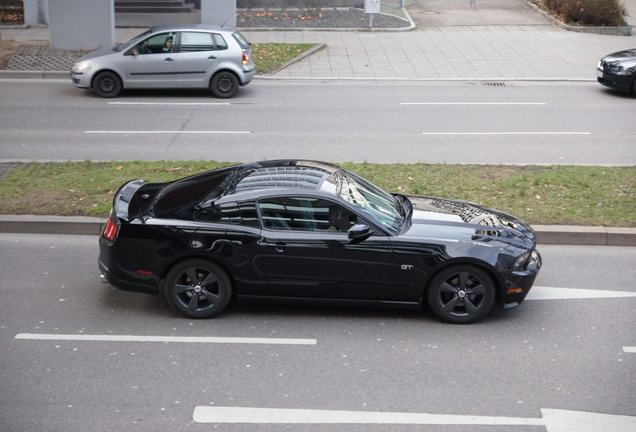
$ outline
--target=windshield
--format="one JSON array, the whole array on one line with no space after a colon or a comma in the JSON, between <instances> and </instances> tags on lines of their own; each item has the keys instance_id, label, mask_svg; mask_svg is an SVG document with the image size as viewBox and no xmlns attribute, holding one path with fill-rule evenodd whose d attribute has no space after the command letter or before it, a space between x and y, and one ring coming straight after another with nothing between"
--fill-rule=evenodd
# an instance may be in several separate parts
<instances>
[{"instance_id":1,"label":"windshield","mask_svg":"<svg viewBox=\"0 0 636 432\"><path fill-rule=\"evenodd\" d=\"M124 43L120 44L115 47L115 51L121 51L125 48L135 43L152 32L151 30L147 30L142 33L134 37L128 41Z\"/></svg>"},{"instance_id":2,"label":"windshield","mask_svg":"<svg viewBox=\"0 0 636 432\"><path fill-rule=\"evenodd\" d=\"M403 220L400 204L393 195L388 193L377 186L353 173L343 170L333 174L339 177L335 183L338 187L337 194L346 201L358 207L369 218L390 230L395 235L399 230Z\"/></svg>"}]
</instances>

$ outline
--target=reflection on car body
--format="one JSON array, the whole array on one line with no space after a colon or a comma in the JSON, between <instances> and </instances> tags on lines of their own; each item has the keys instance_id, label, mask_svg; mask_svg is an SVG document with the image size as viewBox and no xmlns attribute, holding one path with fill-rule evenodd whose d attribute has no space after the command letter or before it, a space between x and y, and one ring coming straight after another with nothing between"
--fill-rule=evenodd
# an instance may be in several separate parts
<instances>
[{"instance_id":1,"label":"reflection on car body","mask_svg":"<svg viewBox=\"0 0 636 432\"><path fill-rule=\"evenodd\" d=\"M251 45L240 32L207 25L190 25L188 26L162 26L154 27L127 42L112 49L99 50L86 55L73 65L71 72L72 82L79 88L92 88L100 97L116 97L124 88L210 88L215 97L226 98L234 96L240 86L245 86L253 79L255 71L252 55Z\"/></svg>"},{"instance_id":2,"label":"reflection on car body","mask_svg":"<svg viewBox=\"0 0 636 432\"><path fill-rule=\"evenodd\" d=\"M210 317L220 314L231 299L361 305L419 308L425 301L437 316L448 322L469 323L484 317L495 303L507 308L518 306L528 293L541 266L533 230L524 222L504 213L461 201L432 197L388 193L356 174L334 165L316 161L280 160L228 166L168 183L147 183L142 180L127 181L116 193L111 214L100 238L99 267L105 279L119 288L163 295L174 309L190 317Z\"/></svg>"}]
</instances>

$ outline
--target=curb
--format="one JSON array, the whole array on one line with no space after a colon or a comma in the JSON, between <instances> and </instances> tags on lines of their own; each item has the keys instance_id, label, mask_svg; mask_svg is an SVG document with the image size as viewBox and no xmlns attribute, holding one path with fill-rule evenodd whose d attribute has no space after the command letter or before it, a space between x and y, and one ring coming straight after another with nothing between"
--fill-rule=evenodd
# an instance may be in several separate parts
<instances>
[{"instance_id":1,"label":"curb","mask_svg":"<svg viewBox=\"0 0 636 432\"><path fill-rule=\"evenodd\" d=\"M538 245L577 245L600 246L621 246L636 247L636 228L601 227L585 226L536 225L532 225L537 235ZM28 215L0 215L0 233L25 234L90 235L98 236L106 220L102 218L78 216L50 216Z\"/></svg>"}]
</instances>

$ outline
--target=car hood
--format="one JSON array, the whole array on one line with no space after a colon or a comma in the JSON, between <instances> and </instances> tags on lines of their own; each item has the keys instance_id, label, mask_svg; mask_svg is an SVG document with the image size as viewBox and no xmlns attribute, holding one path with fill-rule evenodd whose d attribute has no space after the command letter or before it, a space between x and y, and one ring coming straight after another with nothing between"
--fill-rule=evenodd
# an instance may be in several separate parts
<instances>
[{"instance_id":1,"label":"car hood","mask_svg":"<svg viewBox=\"0 0 636 432\"><path fill-rule=\"evenodd\" d=\"M84 55L77 61L82 61L92 59L97 57L101 57L107 55L115 53L116 51L111 48L106 48L98 50L97 50Z\"/></svg>"},{"instance_id":2,"label":"car hood","mask_svg":"<svg viewBox=\"0 0 636 432\"><path fill-rule=\"evenodd\" d=\"M436 238L449 240L499 244L500 246L509 245L526 248L534 247L536 240L534 232L528 224L515 217L499 211L485 208L475 204L462 201L434 197L414 196L407 196L413 207L410 226L403 235L429 239Z\"/></svg>"},{"instance_id":3,"label":"car hood","mask_svg":"<svg viewBox=\"0 0 636 432\"><path fill-rule=\"evenodd\" d=\"M607 62L611 62L624 60L628 60L632 59L636 60L636 48L630 49L610 54L604 57L603 60Z\"/></svg>"}]
</instances>

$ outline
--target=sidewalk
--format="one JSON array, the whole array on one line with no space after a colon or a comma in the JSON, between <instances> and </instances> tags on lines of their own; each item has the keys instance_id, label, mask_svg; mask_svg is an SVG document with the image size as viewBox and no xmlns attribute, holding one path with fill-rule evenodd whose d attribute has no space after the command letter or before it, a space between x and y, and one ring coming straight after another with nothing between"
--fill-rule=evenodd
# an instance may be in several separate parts
<instances>
[{"instance_id":1,"label":"sidewalk","mask_svg":"<svg viewBox=\"0 0 636 432\"><path fill-rule=\"evenodd\" d=\"M636 36L615 36L570 32L555 26L537 13L527 8L523 2L508 1L503 8L500 0L478 0L477 10L470 9L465 1L449 4L458 0L432 1L425 3L431 7L437 5L437 11L407 9L418 15L418 28L413 31L406 31L402 28L375 29L371 31L317 30L273 30L257 28L243 28L242 32L253 42L310 43L325 44L326 48L290 65L268 77L280 79L371 79L394 80L498 80L595 81L595 67L601 57L612 52L636 47ZM0 39L6 40L47 42L49 38L48 27L31 28L0 28ZM68 60L56 69L60 74L43 73L48 69L40 68L25 74L21 70L0 72L0 77L26 76L67 78L72 60ZM123 42L140 33L141 28L117 27L116 42ZM625 4L630 12L628 19L632 24L636 23L636 0L626 0Z\"/></svg>"}]
</instances>

